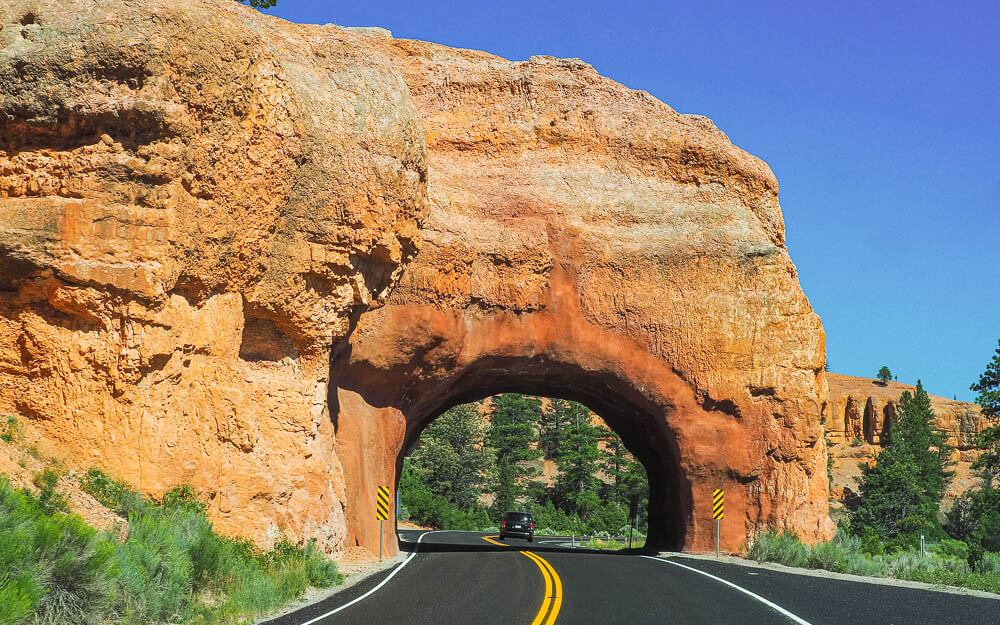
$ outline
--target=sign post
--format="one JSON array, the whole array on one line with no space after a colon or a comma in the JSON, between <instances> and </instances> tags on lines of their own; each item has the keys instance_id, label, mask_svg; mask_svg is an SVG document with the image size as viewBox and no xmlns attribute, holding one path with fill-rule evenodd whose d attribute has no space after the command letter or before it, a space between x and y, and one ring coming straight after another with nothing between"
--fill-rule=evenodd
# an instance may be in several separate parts
<instances>
[{"instance_id":1,"label":"sign post","mask_svg":"<svg viewBox=\"0 0 1000 625\"><path fill-rule=\"evenodd\" d=\"M716 520L716 537L717 557L720 557L720 539L721 521L724 517L724 489L715 489L713 493L713 519Z\"/></svg>"},{"instance_id":2,"label":"sign post","mask_svg":"<svg viewBox=\"0 0 1000 625\"><path fill-rule=\"evenodd\" d=\"M637 521L638 494L633 494L630 501L629 528L628 548L632 549L633 526L637 524Z\"/></svg>"},{"instance_id":3,"label":"sign post","mask_svg":"<svg viewBox=\"0 0 1000 625\"><path fill-rule=\"evenodd\" d=\"M380 486L377 488L376 517L380 522L379 545L379 560L382 561L383 557L383 547L384 521L388 519L389 513L390 491L387 486Z\"/></svg>"}]
</instances>

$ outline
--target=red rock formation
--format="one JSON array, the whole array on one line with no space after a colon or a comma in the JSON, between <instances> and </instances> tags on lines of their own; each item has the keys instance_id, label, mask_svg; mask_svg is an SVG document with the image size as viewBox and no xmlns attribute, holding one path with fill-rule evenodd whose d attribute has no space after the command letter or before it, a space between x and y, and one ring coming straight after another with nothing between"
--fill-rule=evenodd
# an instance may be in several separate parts
<instances>
[{"instance_id":1,"label":"red rock formation","mask_svg":"<svg viewBox=\"0 0 1000 625\"><path fill-rule=\"evenodd\" d=\"M335 361L338 447L352 493L369 493L376 483L394 483L401 456L427 422L448 406L506 390L566 397L586 403L616 429L650 472L652 544L702 550L714 540L709 508L712 488L726 487L728 511L723 526L723 545L734 548L765 526L789 527L811 540L829 535L824 451L819 426L825 394L822 329L798 285L785 245L776 182L764 163L737 149L704 117L681 115L642 92L632 91L600 76L582 61L536 57L518 64L487 54L410 41L381 40L410 86L427 135L429 216L423 227L424 245L384 308L363 314L349 345ZM349 536L365 545L375 543L377 527L365 506L348 512ZM390 448L397 456L353 451Z\"/></svg>"},{"instance_id":2,"label":"red rock formation","mask_svg":"<svg viewBox=\"0 0 1000 625\"><path fill-rule=\"evenodd\" d=\"M844 414L844 437L849 440L857 439L860 440L863 435L863 428L862 417L859 409L857 400L851 396L847 396Z\"/></svg>"},{"instance_id":3,"label":"red rock formation","mask_svg":"<svg viewBox=\"0 0 1000 625\"><path fill-rule=\"evenodd\" d=\"M897 382L882 383L878 380L829 373L826 377L830 388L829 400L835 418L827 420L827 439L832 443L830 453L834 460L834 490L857 489L856 481L860 474L857 468L859 461L872 465L876 456L888 440L892 425L896 419L897 401L904 391L914 392L915 387ZM974 440L976 435L990 424L976 405L931 395L931 406L936 416L936 427L948 434L948 443L956 448L953 460L957 462L956 469L957 474L948 492L949 497L957 496L976 484L970 465L977 457ZM854 398L861 398L865 403L864 412L858 412L859 400ZM851 446L854 439L864 442L861 446Z\"/></svg>"},{"instance_id":4,"label":"red rock formation","mask_svg":"<svg viewBox=\"0 0 1000 625\"><path fill-rule=\"evenodd\" d=\"M0 413L18 415L43 446L84 466L94 463L156 495L182 482L202 490L217 528L267 542L279 533L315 536L331 548L343 543L344 472L332 450L334 434L326 402L330 346L346 337L357 314L385 295L418 243L426 176L423 135L406 86L385 55L361 43L368 38L331 28L287 24L231 2L14 0L0 5Z\"/></svg>"},{"instance_id":5,"label":"red rock formation","mask_svg":"<svg viewBox=\"0 0 1000 625\"><path fill-rule=\"evenodd\" d=\"M291 25L231 3L174 5L164 0L16 0L1 7L0 94L0 411L20 414L34 434L82 464L97 464L155 494L183 481L202 489L219 528L264 542L278 533L320 537L328 546L377 545L373 489L395 482L402 456L428 421L453 404L512 389L584 401L617 430L651 474L650 545L702 549L712 542L711 489L728 491L722 546L734 549L766 526L788 527L810 541L831 535L821 420L827 399L823 329L800 288L785 242L776 181L766 164L737 148L705 117L679 114L649 95L612 82L581 61L538 57L516 63L483 53L328 27Z\"/></svg>"}]
</instances>

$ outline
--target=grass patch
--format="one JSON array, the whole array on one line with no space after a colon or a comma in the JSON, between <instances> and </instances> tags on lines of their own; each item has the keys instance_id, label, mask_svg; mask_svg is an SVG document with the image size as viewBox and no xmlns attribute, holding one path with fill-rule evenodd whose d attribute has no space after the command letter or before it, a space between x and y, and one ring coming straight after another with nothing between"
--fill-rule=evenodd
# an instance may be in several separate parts
<instances>
[{"instance_id":1,"label":"grass patch","mask_svg":"<svg viewBox=\"0 0 1000 625\"><path fill-rule=\"evenodd\" d=\"M627 539L623 542L612 539L598 538L594 538L588 541L580 543L581 547L593 549L610 550L614 551L628 549L628 543ZM644 547L645 543L644 537L633 537L632 545L632 549Z\"/></svg>"},{"instance_id":2,"label":"grass patch","mask_svg":"<svg viewBox=\"0 0 1000 625\"><path fill-rule=\"evenodd\" d=\"M1000 554L986 553L981 561L973 567L961 556L969 551L961 541L946 540L939 544L930 546L927 555L909 551L871 555L863 550L863 540L839 528L833 540L810 547L802 543L794 534L770 532L760 535L747 552L748 559L764 562L774 562L796 567L820 569L843 573L908 580L940 585L956 586L1000 594Z\"/></svg>"},{"instance_id":3,"label":"grass patch","mask_svg":"<svg viewBox=\"0 0 1000 625\"><path fill-rule=\"evenodd\" d=\"M12 416L4 416L0 415L0 439L8 443L13 443L20 440L21 436L21 430L18 420Z\"/></svg>"},{"instance_id":4,"label":"grass patch","mask_svg":"<svg viewBox=\"0 0 1000 625\"><path fill-rule=\"evenodd\" d=\"M187 623L204 625L242 622L245 618L270 611L301 595L308 586L326 587L342 581L334 562L326 559L312 542L299 546L283 540L270 551L257 550L249 541L226 538L214 532L201 503L190 488L175 488L158 503L144 498L123 483L112 480L98 470L90 470L82 484L96 498L130 520L129 536L123 543L111 534L100 534L76 516L64 513L30 493L15 491L6 478L0 475L0 624L135 625L151 623ZM38 479L43 485L53 481L43 470Z\"/></svg>"}]
</instances>

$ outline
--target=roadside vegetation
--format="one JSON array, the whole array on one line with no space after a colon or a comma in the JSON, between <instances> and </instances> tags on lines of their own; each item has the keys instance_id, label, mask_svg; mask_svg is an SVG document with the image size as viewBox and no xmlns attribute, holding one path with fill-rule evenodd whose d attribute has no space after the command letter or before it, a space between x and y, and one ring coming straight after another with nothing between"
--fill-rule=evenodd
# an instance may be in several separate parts
<instances>
[{"instance_id":1,"label":"roadside vegetation","mask_svg":"<svg viewBox=\"0 0 1000 625\"><path fill-rule=\"evenodd\" d=\"M848 573L896 578L1000 593L1000 347L972 389L978 392L977 402L992 425L976 437L981 456L972 466L977 472L981 483L958 499L946 515L942 515L941 502L952 473L948 470L953 449L945 443L946 437L935 429L935 417L927 394L919 381L914 393L904 392L899 402L898 420L893 423L886 446L877 457L874 466L861 465L860 502L832 541L809 547L792 534L769 532L758 537L749 547L748 557L755 560Z\"/></svg>"},{"instance_id":2,"label":"roadside vegetation","mask_svg":"<svg viewBox=\"0 0 1000 625\"><path fill-rule=\"evenodd\" d=\"M614 539L594 538L580 544L581 547L592 549L619 551L629 548L627 538L622 540ZM645 537L634 537L631 544L633 549L639 549L645 546Z\"/></svg>"},{"instance_id":3,"label":"roadside vegetation","mask_svg":"<svg viewBox=\"0 0 1000 625\"><path fill-rule=\"evenodd\" d=\"M628 534L630 500L634 497L637 503L639 536L645 532L648 485L644 467L630 455L619 437L602 424L595 424L591 412L584 405L555 398L543 404L538 398L512 393L495 396L489 404L463 404L448 410L427 427L413 453L405 460L399 487L402 496L403 520L444 529L494 531L505 510L524 510L532 513L537 535L570 534L608 538ZM551 482L544 481L538 468L544 459L553 462L557 470Z\"/></svg>"},{"instance_id":4,"label":"roadside vegetation","mask_svg":"<svg viewBox=\"0 0 1000 625\"><path fill-rule=\"evenodd\" d=\"M237 623L246 618L270 611L301 595L309 586L326 587L341 581L335 563L326 559L313 543L298 546L282 540L270 551L257 550L251 543L216 534L192 488L176 487L160 501L148 500L127 486L92 468L83 481L84 490L129 521L128 537L122 541L113 533L100 533L77 516L66 512L65 502L46 493L59 477L45 474L38 480L39 494L15 490L5 476L0 476L0 624L130 625L172 623L208 624Z\"/></svg>"},{"instance_id":5,"label":"roadside vegetation","mask_svg":"<svg viewBox=\"0 0 1000 625\"><path fill-rule=\"evenodd\" d=\"M758 537L748 550L747 557L756 561L777 563L794 567L821 569L835 572L878 577L886 577L942 585L957 586L1000 594L1000 553L985 553L974 565L968 561L968 546L959 540L945 539L938 543L928 543L926 554L922 555L919 551L898 549L887 552L873 554L865 550L862 540L841 527L833 540L811 547L802 543L794 534L768 532Z\"/></svg>"}]
</instances>

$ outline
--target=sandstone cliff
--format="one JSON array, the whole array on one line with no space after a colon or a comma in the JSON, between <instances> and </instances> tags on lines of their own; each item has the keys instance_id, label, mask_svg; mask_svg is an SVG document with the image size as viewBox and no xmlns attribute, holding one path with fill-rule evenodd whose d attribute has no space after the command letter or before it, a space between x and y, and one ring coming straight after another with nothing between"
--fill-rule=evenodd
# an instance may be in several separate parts
<instances>
[{"instance_id":1,"label":"sandstone cliff","mask_svg":"<svg viewBox=\"0 0 1000 625\"><path fill-rule=\"evenodd\" d=\"M800 287L785 241L776 180L765 163L737 148L705 117L679 114L646 93L624 88L580 61L539 57L515 63L489 54L390 38L383 31L288 24L234 3L152 0L15 0L0 9L0 410L21 417L29 434L81 465L95 464L155 495L182 481L202 489L219 529L267 542L279 533L317 537L329 548L378 545L372 505L376 484L394 484L402 455L428 421L452 404L510 390L579 399L599 413L648 467L651 478L651 545L701 549L711 543L710 490L727 488L724 546L735 547L766 526L788 527L810 540L830 535L822 425L827 398L823 329Z\"/></svg>"},{"instance_id":2,"label":"sandstone cliff","mask_svg":"<svg viewBox=\"0 0 1000 625\"><path fill-rule=\"evenodd\" d=\"M705 117L679 114L646 93L630 90L602 76L581 60L538 57L516 63L488 54L414 41L380 40L409 85L426 132L430 213L423 226L424 244L383 308L363 314L349 347L337 358L338 456L348 458L352 449L407 449L424 425L446 406L507 390L566 397L586 403L619 432L632 451L647 464L651 481L651 544L704 548L713 540L709 509L712 488L725 486L730 507L724 525L724 542L734 548L769 524L794 529L809 540L830 535L821 420L827 391L821 371L825 356L823 328L801 290L785 244L777 183L766 164L737 148ZM372 453L356 459L345 472L358 493L369 492L378 481L392 481L397 464ZM347 521L358 541L373 542L376 529L364 509Z\"/></svg>"},{"instance_id":3,"label":"sandstone cliff","mask_svg":"<svg viewBox=\"0 0 1000 625\"><path fill-rule=\"evenodd\" d=\"M344 30L289 24L230 2L16 0L0 5L0 412L20 415L30 435L84 465L92 462L156 495L182 481L203 490L218 528L267 541L280 532L315 535L328 545L339 545L344 537L342 468L332 450L333 431L326 401L330 346L347 336L356 315L384 296L420 242L417 227L424 210L424 140L406 85L385 55Z\"/></svg>"},{"instance_id":4,"label":"sandstone cliff","mask_svg":"<svg viewBox=\"0 0 1000 625\"><path fill-rule=\"evenodd\" d=\"M903 392L914 392L914 386L891 381L884 384L879 380L828 373L830 413L825 425L827 439L830 443L830 454L833 460L833 493L839 500L849 499L857 489L857 480L860 475L859 463L872 464L884 445L896 415L896 407ZM953 456L955 476L946 494L948 498L955 498L977 484L970 465L979 456L975 450L975 436L989 425L978 405L930 395L931 406L936 416L936 427L947 434L949 444L956 448Z\"/></svg>"}]
</instances>

